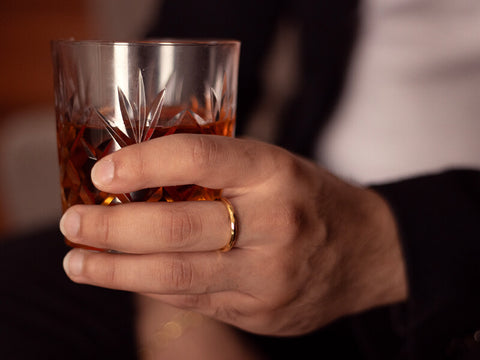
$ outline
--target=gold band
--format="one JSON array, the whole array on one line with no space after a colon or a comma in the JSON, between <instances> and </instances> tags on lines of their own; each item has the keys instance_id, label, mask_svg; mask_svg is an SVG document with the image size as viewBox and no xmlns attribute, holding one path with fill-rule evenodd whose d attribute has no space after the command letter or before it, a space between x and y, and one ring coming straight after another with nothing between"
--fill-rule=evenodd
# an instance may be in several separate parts
<instances>
[{"instance_id":1,"label":"gold band","mask_svg":"<svg viewBox=\"0 0 480 360\"><path fill-rule=\"evenodd\" d=\"M218 251L225 252L227 252L231 250L235 245L237 241L237 233L238 231L237 226L237 222L235 214L234 209L230 201L224 198L221 198L217 200L222 201L225 205L227 209L230 221L230 238L227 244Z\"/></svg>"}]
</instances>

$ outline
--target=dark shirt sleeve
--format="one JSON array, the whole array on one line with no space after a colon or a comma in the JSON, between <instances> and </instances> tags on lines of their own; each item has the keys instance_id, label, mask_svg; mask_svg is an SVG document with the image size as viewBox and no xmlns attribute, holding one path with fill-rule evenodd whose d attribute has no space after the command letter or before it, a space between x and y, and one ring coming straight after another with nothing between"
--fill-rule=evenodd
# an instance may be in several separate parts
<instances>
[{"instance_id":1,"label":"dark shirt sleeve","mask_svg":"<svg viewBox=\"0 0 480 360\"><path fill-rule=\"evenodd\" d=\"M474 339L475 332L480 329L480 214L480 172L471 170L453 170L436 175L426 176L374 187L390 204L396 217L401 237L404 255L406 261L409 290L409 299L405 306L402 317L396 319L396 325L405 334L405 344L404 351L409 354L409 359L421 359L466 358L474 352L479 359L478 344Z\"/></svg>"}]
</instances>

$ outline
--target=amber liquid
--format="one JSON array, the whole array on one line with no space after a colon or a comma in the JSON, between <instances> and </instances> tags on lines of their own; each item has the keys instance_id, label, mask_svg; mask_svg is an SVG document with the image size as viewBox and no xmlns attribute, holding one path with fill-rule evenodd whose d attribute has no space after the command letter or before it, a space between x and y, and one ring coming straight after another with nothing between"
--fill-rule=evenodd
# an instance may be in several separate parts
<instances>
[{"instance_id":1,"label":"amber liquid","mask_svg":"<svg viewBox=\"0 0 480 360\"><path fill-rule=\"evenodd\" d=\"M108 129L96 120L91 121L77 121L57 121L58 148L59 156L61 192L62 207L64 211L71 206L77 204L91 204L114 205L140 201L144 202L202 200L214 200L220 198L221 189L209 189L194 184L188 185L162 187L145 189L129 193L117 194L111 194L97 190L91 180L91 171L96 161L121 148L138 142L133 139L129 129L122 131L114 127ZM174 126L159 126L144 131L150 131L148 139L180 133L188 133L211 134L227 136L233 136L235 119L224 117L215 122L199 125L187 111L180 123ZM163 114L169 119L178 109L164 109ZM67 244L74 246L70 241L66 240ZM160 120L159 124L165 123Z\"/></svg>"}]
</instances>

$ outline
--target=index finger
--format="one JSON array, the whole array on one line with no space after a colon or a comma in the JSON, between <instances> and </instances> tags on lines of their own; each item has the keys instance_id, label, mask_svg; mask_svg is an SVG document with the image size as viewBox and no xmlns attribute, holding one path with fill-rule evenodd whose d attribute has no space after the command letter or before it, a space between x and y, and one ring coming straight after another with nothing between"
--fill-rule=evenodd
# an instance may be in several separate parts
<instances>
[{"instance_id":1,"label":"index finger","mask_svg":"<svg viewBox=\"0 0 480 360\"><path fill-rule=\"evenodd\" d=\"M96 187L101 190L113 193L128 192L150 187L195 184L209 188L220 189L248 186L263 179L271 173L277 163L276 159L283 151L273 146L256 141L239 139L215 135L175 134L150 140L142 143L126 147L98 161L92 169L92 180Z\"/></svg>"}]
</instances>

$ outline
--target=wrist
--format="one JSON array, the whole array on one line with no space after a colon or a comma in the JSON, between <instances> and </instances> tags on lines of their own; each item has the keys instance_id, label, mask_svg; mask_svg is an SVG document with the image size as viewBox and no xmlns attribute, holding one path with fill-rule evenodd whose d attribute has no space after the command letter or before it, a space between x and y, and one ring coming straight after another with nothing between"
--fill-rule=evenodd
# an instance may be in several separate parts
<instances>
[{"instance_id":1,"label":"wrist","mask_svg":"<svg viewBox=\"0 0 480 360\"><path fill-rule=\"evenodd\" d=\"M362 197L356 200L357 207L350 205L355 213L346 237L341 246L346 250L341 260L343 271L342 286L343 292L342 296L346 315L360 312L379 306L391 304L407 300L408 290L404 258L402 252L401 243L394 215L386 201L379 195L372 190L360 190Z\"/></svg>"}]
</instances>

